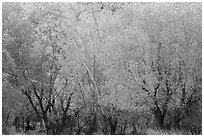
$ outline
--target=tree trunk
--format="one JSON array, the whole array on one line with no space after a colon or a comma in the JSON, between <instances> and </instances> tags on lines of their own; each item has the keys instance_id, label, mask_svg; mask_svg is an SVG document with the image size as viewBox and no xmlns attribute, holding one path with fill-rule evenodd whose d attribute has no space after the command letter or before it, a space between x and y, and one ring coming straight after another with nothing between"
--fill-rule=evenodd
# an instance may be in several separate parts
<instances>
[{"instance_id":1,"label":"tree trunk","mask_svg":"<svg viewBox=\"0 0 204 137\"><path fill-rule=\"evenodd\" d=\"M109 123L108 125L107 117L103 115L102 116L102 123L101 121L102 126L102 130L104 135L108 135L109 131L108 130Z\"/></svg>"},{"instance_id":2,"label":"tree trunk","mask_svg":"<svg viewBox=\"0 0 204 137\"><path fill-rule=\"evenodd\" d=\"M127 127L127 123L128 121L126 119L123 127L121 127L121 133L119 134L125 135L125 132Z\"/></svg>"},{"instance_id":3,"label":"tree trunk","mask_svg":"<svg viewBox=\"0 0 204 137\"><path fill-rule=\"evenodd\" d=\"M109 134L114 135L115 134L117 126L117 123L118 121L116 117L110 117L110 123L111 133Z\"/></svg>"},{"instance_id":4,"label":"tree trunk","mask_svg":"<svg viewBox=\"0 0 204 137\"><path fill-rule=\"evenodd\" d=\"M47 116L44 112L42 115L44 116L42 116L45 126L47 136L48 135L51 133L50 130L49 123L47 117Z\"/></svg>"},{"instance_id":5,"label":"tree trunk","mask_svg":"<svg viewBox=\"0 0 204 137\"><path fill-rule=\"evenodd\" d=\"M157 107L155 111L154 109L154 112L157 124L158 124L158 128L161 129L165 129L165 125L164 121L165 117L165 113L164 115L158 107Z\"/></svg>"}]
</instances>

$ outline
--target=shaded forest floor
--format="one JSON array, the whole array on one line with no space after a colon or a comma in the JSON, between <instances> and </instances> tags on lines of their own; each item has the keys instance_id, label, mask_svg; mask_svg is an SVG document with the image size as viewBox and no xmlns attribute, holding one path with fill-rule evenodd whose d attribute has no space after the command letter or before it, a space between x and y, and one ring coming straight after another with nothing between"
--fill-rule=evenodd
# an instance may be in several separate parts
<instances>
[{"instance_id":1,"label":"shaded forest floor","mask_svg":"<svg viewBox=\"0 0 204 137\"><path fill-rule=\"evenodd\" d=\"M131 133L127 133L124 135L192 135L191 132L184 131L178 130L158 130L152 129L149 129L142 131L139 133L134 133L136 134ZM47 134L43 132L39 132L34 130L35 131L30 131L27 133L26 133L23 131L17 132L15 129L15 127L12 127L8 129L7 132L3 132L3 135L45 135ZM101 133L96 133L93 135L104 135ZM84 135L83 133L82 135ZM202 136L202 133L201 134Z\"/></svg>"}]
</instances>

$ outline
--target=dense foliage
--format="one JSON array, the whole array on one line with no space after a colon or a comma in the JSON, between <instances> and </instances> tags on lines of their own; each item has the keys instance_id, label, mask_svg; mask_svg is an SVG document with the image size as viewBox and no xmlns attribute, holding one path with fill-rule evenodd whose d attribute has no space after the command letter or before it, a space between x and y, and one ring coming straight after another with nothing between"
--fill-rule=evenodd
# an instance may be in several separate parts
<instances>
[{"instance_id":1,"label":"dense foliage","mask_svg":"<svg viewBox=\"0 0 204 137\"><path fill-rule=\"evenodd\" d=\"M202 8L201 3L3 3L2 8L2 81L2 124L3 134L11 134L8 130L15 126L15 132L30 134L154 134L152 130L174 132L178 131L182 134L201 134L202 124Z\"/></svg>"}]
</instances>

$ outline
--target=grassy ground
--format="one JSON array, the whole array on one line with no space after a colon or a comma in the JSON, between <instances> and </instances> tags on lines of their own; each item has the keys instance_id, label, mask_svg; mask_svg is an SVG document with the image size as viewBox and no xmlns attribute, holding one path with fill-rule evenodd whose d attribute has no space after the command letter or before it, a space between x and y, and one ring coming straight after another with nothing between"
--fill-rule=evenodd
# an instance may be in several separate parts
<instances>
[{"instance_id":1,"label":"grassy ground","mask_svg":"<svg viewBox=\"0 0 204 137\"><path fill-rule=\"evenodd\" d=\"M191 135L191 133L189 132L184 131L170 130L167 131L163 130L147 129L148 130L139 131L141 132L136 134L141 135ZM30 132L26 134L22 131L18 132L17 133L15 127L11 127L6 131L9 131L5 134L14 135L47 135L44 133L40 132L40 133L36 131L28 131ZM97 133L96 135L98 135Z\"/></svg>"},{"instance_id":2,"label":"grassy ground","mask_svg":"<svg viewBox=\"0 0 204 137\"><path fill-rule=\"evenodd\" d=\"M191 133L189 132L178 130L172 130L174 129L170 130L161 130L147 129L145 132L146 135L191 135Z\"/></svg>"},{"instance_id":3,"label":"grassy ground","mask_svg":"<svg viewBox=\"0 0 204 137\"><path fill-rule=\"evenodd\" d=\"M11 126L13 127L8 128L6 133L2 133L4 134L11 135L46 135L46 133L34 131L29 131L29 132L25 134L26 133L22 130L18 132L16 131L15 127Z\"/></svg>"}]
</instances>

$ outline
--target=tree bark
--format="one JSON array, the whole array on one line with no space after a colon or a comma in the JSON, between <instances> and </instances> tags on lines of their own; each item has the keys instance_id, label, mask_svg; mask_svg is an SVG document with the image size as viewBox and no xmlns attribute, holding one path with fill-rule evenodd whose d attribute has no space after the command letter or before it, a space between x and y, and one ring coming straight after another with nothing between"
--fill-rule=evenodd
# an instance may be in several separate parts
<instances>
[{"instance_id":1,"label":"tree bark","mask_svg":"<svg viewBox=\"0 0 204 137\"><path fill-rule=\"evenodd\" d=\"M117 126L117 122L118 122L117 118L112 116L111 118L110 116L110 126L111 130L110 134L113 135L115 134Z\"/></svg>"}]
</instances>

